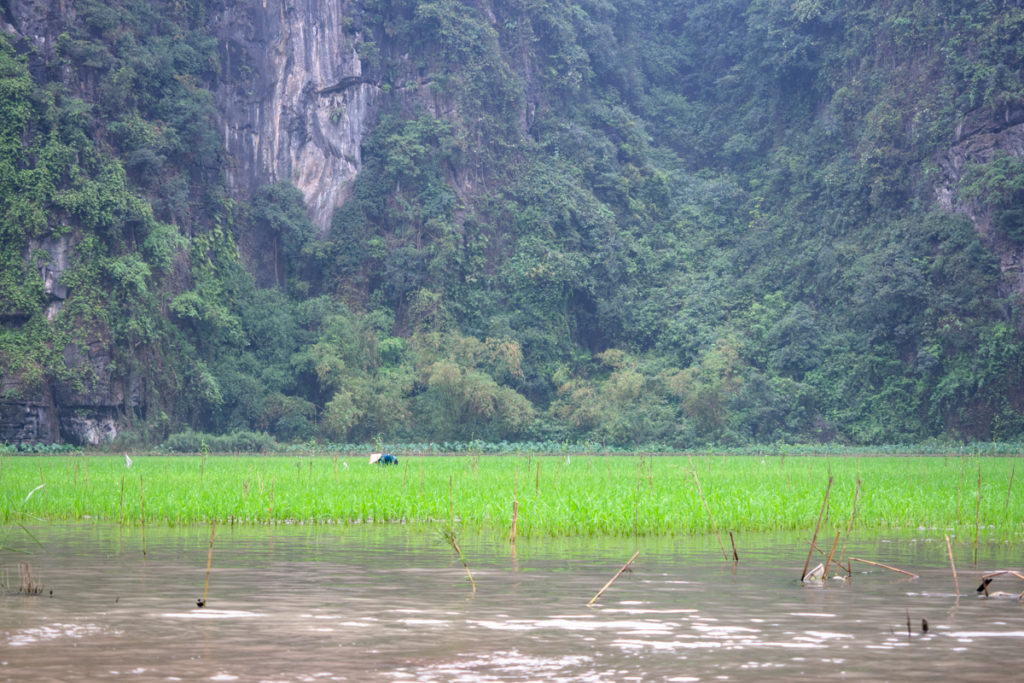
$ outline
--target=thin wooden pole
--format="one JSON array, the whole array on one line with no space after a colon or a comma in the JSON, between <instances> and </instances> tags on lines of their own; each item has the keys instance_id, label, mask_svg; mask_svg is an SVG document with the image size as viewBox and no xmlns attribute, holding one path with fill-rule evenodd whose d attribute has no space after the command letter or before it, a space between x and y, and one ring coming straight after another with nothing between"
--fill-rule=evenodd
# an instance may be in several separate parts
<instances>
[{"instance_id":1,"label":"thin wooden pole","mask_svg":"<svg viewBox=\"0 0 1024 683\"><path fill-rule=\"evenodd\" d=\"M977 488L976 519L973 552L974 565L977 566L978 542L980 519L981 486L981 467L979 463L978 469Z\"/></svg>"},{"instance_id":2,"label":"thin wooden pole","mask_svg":"<svg viewBox=\"0 0 1024 683\"><path fill-rule=\"evenodd\" d=\"M639 524L638 520L639 516L639 502L641 478L642 462L642 455L640 460L637 465L637 477L634 498L634 534L635 542L638 537L638 528Z\"/></svg>"},{"instance_id":3,"label":"thin wooden pole","mask_svg":"<svg viewBox=\"0 0 1024 683\"><path fill-rule=\"evenodd\" d=\"M513 546L515 545L517 529L518 505L518 501L514 499L513 504L512 523L511 528L510 541Z\"/></svg>"},{"instance_id":4,"label":"thin wooden pole","mask_svg":"<svg viewBox=\"0 0 1024 683\"><path fill-rule=\"evenodd\" d=\"M855 495L853 501L850 517L847 528L847 534L844 540L839 559L837 562L841 568L842 567L846 549L849 538L852 532L852 528L856 514L857 504L861 487L861 480L859 475L856 480ZM848 574L850 573L848 569Z\"/></svg>"},{"instance_id":5,"label":"thin wooden pole","mask_svg":"<svg viewBox=\"0 0 1024 683\"><path fill-rule=\"evenodd\" d=\"M696 487L705 507L707 513L712 524L713 530L720 545L724 558L728 560L729 558L716 525L715 520L708 503L702 491L696 469L692 471L695 481Z\"/></svg>"},{"instance_id":6,"label":"thin wooden pole","mask_svg":"<svg viewBox=\"0 0 1024 683\"><path fill-rule=\"evenodd\" d=\"M962 513L962 492L965 474L964 460L962 456L961 461L961 466L960 479L957 492L957 525L961 525Z\"/></svg>"},{"instance_id":7,"label":"thin wooden pole","mask_svg":"<svg viewBox=\"0 0 1024 683\"><path fill-rule=\"evenodd\" d=\"M801 582L806 577L813 551L816 546L816 542L822 520L827 504L832 483L834 478L830 476L827 485L821 509L819 515L815 531L811 543L801 577Z\"/></svg>"},{"instance_id":8,"label":"thin wooden pole","mask_svg":"<svg viewBox=\"0 0 1024 683\"><path fill-rule=\"evenodd\" d=\"M125 475L122 475L120 497L119 506L120 526L124 526L124 497Z\"/></svg>"},{"instance_id":9,"label":"thin wooden pole","mask_svg":"<svg viewBox=\"0 0 1024 683\"><path fill-rule=\"evenodd\" d=\"M586 605L591 606L614 582L630 565L639 555L639 551L636 551L626 564L621 568L618 571Z\"/></svg>"},{"instance_id":10,"label":"thin wooden pole","mask_svg":"<svg viewBox=\"0 0 1024 683\"><path fill-rule=\"evenodd\" d=\"M833 545L825 563L823 573L823 578L827 578L827 572L840 538L841 532L837 532Z\"/></svg>"},{"instance_id":11,"label":"thin wooden pole","mask_svg":"<svg viewBox=\"0 0 1024 683\"><path fill-rule=\"evenodd\" d=\"M517 531L518 509L518 478L519 466L517 462L515 473L513 488L513 509L512 524L510 536L510 542L513 559L515 556L515 544Z\"/></svg>"},{"instance_id":12,"label":"thin wooden pole","mask_svg":"<svg viewBox=\"0 0 1024 683\"><path fill-rule=\"evenodd\" d=\"M142 533L143 555L146 556L146 545L145 524L144 501L143 478L140 473L140 517Z\"/></svg>"},{"instance_id":13,"label":"thin wooden pole","mask_svg":"<svg viewBox=\"0 0 1024 683\"><path fill-rule=\"evenodd\" d=\"M947 549L953 575L955 585L955 589L957 597L959 597L960 593L957 574L953 557L950 540L948 535L945 535L946 545L947 543Z\"/></svg>"},{"instance_id":14,"label":"thin wooden pole","mask_svg":"<svg viewBox=\"0 0 1024 683\"><path fill-rule=\"evenodd\" d=\"M1015 469L1015 461L1012 465L1006 497L1004 504L1004 515L1007 511L1008 507L1008 503L1010 496L1012 488L1013 481Z\"/></svg>"},{"instance_id":15,"label":"thin wooden pole","mask_svg":"<svg viewBox=\"0 0 1024 683\"><path fill-rule=\"evenodd\" d=\"M734 563L738 563L738 555L734 538L732 530L729 533L732 546Z\"/></svg>"},{"instance_id":16,"label":"thin wooden pole","mask_svg":"<svg viewBox=\"0 0 1024 683\"><path fill-rule=\"evenodd\" d=\"M205 606L207 599L209 580L212 561L212 551L214 543L214 539L216 522L215 519L211 524L211 532L209 544L208 557L203 595L200 607Z\"/></svg>"}]
</instances>

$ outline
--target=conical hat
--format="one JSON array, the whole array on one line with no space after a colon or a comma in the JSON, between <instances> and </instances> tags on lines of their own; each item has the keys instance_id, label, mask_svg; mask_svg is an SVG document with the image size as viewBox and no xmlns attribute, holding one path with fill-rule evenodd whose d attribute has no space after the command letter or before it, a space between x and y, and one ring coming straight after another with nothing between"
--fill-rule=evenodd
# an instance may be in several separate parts
<instances>
[{"instance_id":1,"label":"conical hat","mask_svg":"<svg viewBox=\"0 0 1024 683\"><path fill-rule=\"evenodd\" d=\"M372 453L369 457L369 463L372 464L377 462L381 458L383 454L381 453Z\"/></svg>"}]
</instances>

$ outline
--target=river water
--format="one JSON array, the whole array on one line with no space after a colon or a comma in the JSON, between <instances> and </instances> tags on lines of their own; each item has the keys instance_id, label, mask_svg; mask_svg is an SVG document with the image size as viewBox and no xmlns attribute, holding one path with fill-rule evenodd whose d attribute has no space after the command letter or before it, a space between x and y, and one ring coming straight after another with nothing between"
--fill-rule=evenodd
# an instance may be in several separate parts
<instances>
[{"instance_id":1,"label":"river water","mask_svg":"<svg viewBox=\"0 0 1024 683\"><path fill-rule=\"evenodd\" d=\"M808 588L798 582L808 548L801 536L737 535L740 563L726 562L716 538L520 540L515 549L491 537L463 536L459 541L477 587L474 592L461 562L441 534L433 530L401 525L216 527L206 607L195 606L204 589L210 528L198 527L124 530L105 525L78 524L33 527L9 529L0 557L0 680L427 681L702 681L822 679L827 680L996 680L1020 676L1024 637L1024 604L1012 598L979 598L974 592L983 569L1022 569L1024 557L1020 543L982 547L976 568L966 541L957 550L961 596L956 596L942 532L923 532L885 539L856 539L846 553L920 574L917 579L854 562L852 579ZM637 550L637 559L591 608L586 604ZM1024 582L1003 576L990 589L1019 592ZM40 594L21 592L26 563Z\"/></svg>"}]
</instances>

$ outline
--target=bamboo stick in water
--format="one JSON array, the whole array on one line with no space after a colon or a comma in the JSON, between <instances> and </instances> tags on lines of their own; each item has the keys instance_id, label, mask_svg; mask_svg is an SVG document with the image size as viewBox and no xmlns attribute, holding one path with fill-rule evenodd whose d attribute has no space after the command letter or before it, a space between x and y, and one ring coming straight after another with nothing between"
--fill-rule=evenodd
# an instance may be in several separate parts
<instances>
[{"instance_id":1,"label":"bamboo stick in water","mask_svg":"<svg viewBox=\"0 0 1024 683\"><path fill-rule=\"evenodd\" d=\"M817 537L819 532L821 523L828 501L830 490L834 479L830 475L827 485L822 505L814 534L805 564L801 577L801 582L805 579L813 551L816 546Z\"/></svg>"},{"instance_id":2,"label":"bamboo stick in water","mask_svg":"<svg viewBox=\"0 0 1024 683\"><path fill-rule=\"evenodd\" d=\"M916 574L884 564L854 557L850 557L851 560L874 566L880 567L909 576L913 578L920 578Z\"/></svg>"},{"instance_id":3,"label":"bamboo stick in water","mask_svg":"<svg viewBox=\"0 0 1024 683\"><path fill-rule=\"evenodd\" d=\"M626 564L621 568L618 571L586 605L591 606L614 582L632 563L636 559L640 551L636 551Z\"/></svg>"},{"instance_id":4,"label":"bamboo stick in water","mask_svg":"<svg viewBox=\"0 0 1024 683\"><path fill-rule=\"evenodd\" d=\"M957 574L953 557L950 540L948 535L945 535L945 540L946 540L948 555L950 560L954 581L956 594L959 598L960 593Z\"/></svg>"}]
</instances>

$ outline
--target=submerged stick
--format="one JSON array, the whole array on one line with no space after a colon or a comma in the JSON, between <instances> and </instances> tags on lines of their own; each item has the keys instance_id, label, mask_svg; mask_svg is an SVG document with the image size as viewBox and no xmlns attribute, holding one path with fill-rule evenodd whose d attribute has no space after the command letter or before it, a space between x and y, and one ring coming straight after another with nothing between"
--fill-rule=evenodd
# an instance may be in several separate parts
<instances>
[{"instance_id":1,"label":"submerged stick","mask_svg":"<svg viewBox=\"0 0 1024 683\"><path fill-rule=\"evenodd\" d=\"M909 576L913 578L920 578L916 574L904 570L880 563L854 557L850 557L851 561L855 561L874 566L876 566Z\"/></svg>"},{"instance_id":2,"label":"submerged stick","mask_svg":"<svg viewBox=\"0 0 1024 683\"><path fill-rule=\"evenodd\" d=\"M734 563L738 563L738 555L732 531L729 532L729 533L732 546Z\"/></svg>"},{"instance_id":3,"label":"submerged stick","mask_svg":"<svg viewBox=\"0 0 1024 683\"><path fill-rule=\"evenodd\" d=\"M953 575L955 585L955 589L957 597L959 597L960 593L957 574L953 557L950 540L948 535L945 535L946 545L947 543L947 549Z\"/></svg>"},{"instance_id":4,"label":"submerged stick","mask_svg":"<svg viewBox=\"0 0 1024 683\"><path fill-rule=\"evenodd\" d=\"M198 604L199 608L205 606L207 599L208 587L212 561L212 551L214 543L216 520L211 523L211 532L209 544L208 557L204 587L203 596L201 600Z\"/></svg>"},{"instance_id":5,"label":"submerged stick","mask_svg":"<svg viewBox=\"0 0 1024 683\"><path fill-rule=\"evenodd\" d=\"M639 551L636 551L633 555L601 589L586 605L590 606L607 590L632 563L639 555Z\"/></svg>"},{"instance_id":6,"label":"submerged stick","mask_svg":"<svg viewBox=\"0 0 1024 683\"><path fill-rule=\"evenodd\" d=\"M801 577L802 582L807 574L807 572L814 548L816 547L816 542L822 520L828 501L830 490L834 478L830 475L827 485L821 509L819 515L816 527L811 543Z\"/></svg>"},{"instance_id":7,"label":"submerged stick","mask_svg":"<svg viewBox=\"0 0 1024 683\"><path fill-rule=\"evenodd\" d=\"M728 560L729 558L716 525L715 520L708 503L702 491L696 469L692 471L694 477L696 486L712 525L713 530L720 545L724 558Z\"/></svg>"}]
</instances>

